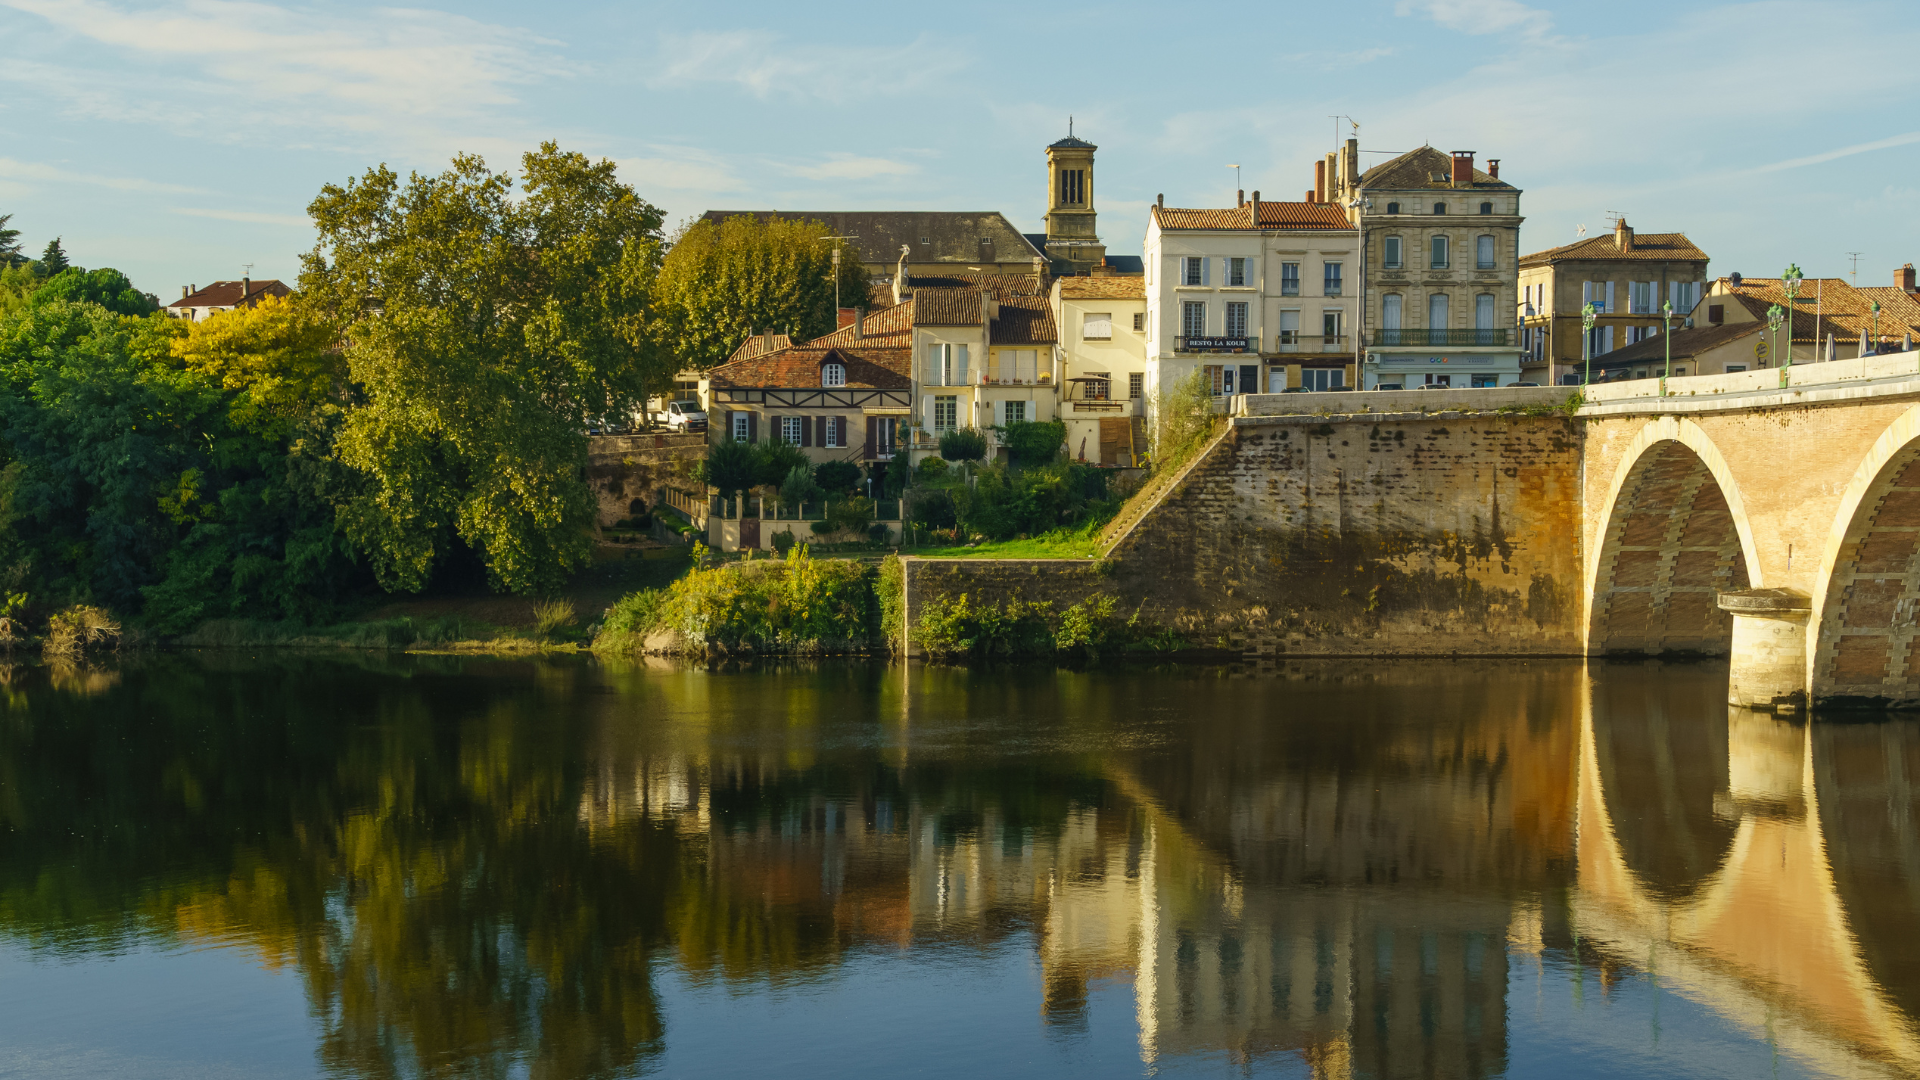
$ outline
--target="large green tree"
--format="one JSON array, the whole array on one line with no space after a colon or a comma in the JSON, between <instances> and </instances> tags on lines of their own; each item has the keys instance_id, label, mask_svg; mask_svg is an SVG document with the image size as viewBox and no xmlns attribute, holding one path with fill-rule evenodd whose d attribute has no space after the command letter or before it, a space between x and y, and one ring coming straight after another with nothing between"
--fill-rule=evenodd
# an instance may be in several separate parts
<instances>
[{"instance_id":1,"label":"large green tree","mask_svg":"<svg viewBox=\"0 0 1920 1080\"><path fill-rule=\"evenodd\" d=\"M593 162L548 143L523 157L521 177L493 171L477 156L461 155L442 174L401 179L384 165L343 186L328 185L308 209L321 238L304 262L300 288L341 334L351 378L362 399L348 415L338 453L367 483L342 509L343 523L388 589L417 590L426 584L437 560L462 541L481 555L495 588L524 592L554 586L588 557L595 502L584 479L586 418L628 409L671 368L648 319L662 251L662 213L616 179L613 162Z\"/></svg>"},{"instance_id":2,"label":"large green tree","mask_svg":"<svg viewBox=\"0 0 1920 1080\"><path fill-rule=\"evenodd\" d=\"M659 313L671 347L683 367L704 370L724 361L755 330L773 329L806 341L832 331L836 325L834 268L832 230L820 221L740 216L699 221L689 227L666 254L658 288ZM845 246L839 273L839 303L853 308L868 304L868 278L855 250Z\"/></svg>"},{"instance_id":3,"label":"large green tree","mask_svg":"<svg viewBox=\"0 0 1920 1080\"><path fill-rule=\"evenodd\" d=\"M24 261L19 238L20 230L10 227L12 214L0 215L0 268L11 267Z\"/></svg>"},{"instance_id":4,"label":"large green tree","mask_svg":"<svg viewBox=\"0 0 1920 1080\"><path fill-rule=\"evenodd\" d=\"M68 257L61 244L61 238L57 237L48 243L38 263L38 268L42 276L50 277L68 269L70 265Z\"/></svg>"}]
</instances>

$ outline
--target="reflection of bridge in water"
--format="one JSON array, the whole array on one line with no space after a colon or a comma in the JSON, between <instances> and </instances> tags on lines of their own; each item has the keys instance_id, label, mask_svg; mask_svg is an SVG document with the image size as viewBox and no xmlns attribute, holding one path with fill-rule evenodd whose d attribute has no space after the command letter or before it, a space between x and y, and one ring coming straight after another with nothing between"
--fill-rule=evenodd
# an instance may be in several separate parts
<instances>
[{"instance_id":1,"label":"reflection of bridge in water","mask_svg":"<svg viewBox=\"0 0 1920 1080\"><path fill-rule=\"evenodd\" d=\"M1578 778L1578 886L1573 901L1574 926L1588 942L1626 962L1648 967L1664 986L1695 998L1820 1069L1839 1075L1920 1073L1920 1042L1913 1027L1920 970L1915 918L1920 912L1920 838L1916 838L1913 778L1920 769L1920 723L1807 726L1720 704L1709 696L1674 710L1671 692L1637 694L1630 678L1602 681L1582 712Z\"/></svg>"}]
</instances>

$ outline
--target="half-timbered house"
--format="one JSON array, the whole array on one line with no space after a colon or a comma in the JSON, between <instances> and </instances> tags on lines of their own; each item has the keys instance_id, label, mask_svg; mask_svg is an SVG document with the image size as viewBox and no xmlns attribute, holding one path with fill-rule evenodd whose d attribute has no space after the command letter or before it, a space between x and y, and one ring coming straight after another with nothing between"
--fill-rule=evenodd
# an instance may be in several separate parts
<instances>
[{"instance_id":1,"label":"half-timbered house","mask_svg":"<svg viewBox=\"0 0 1920 1080\"><path fill-rule=\"evenodd\" d=\"M913 305L906 302L867 316L855 312L839 330L803 345L736 351L736 358L711 370L706 377L710 439L752 442L782 440L800 448L815 462L842 460L861 462L889 459L901 443L912 412L911 343Z\"/></svg>"}]
</instances>

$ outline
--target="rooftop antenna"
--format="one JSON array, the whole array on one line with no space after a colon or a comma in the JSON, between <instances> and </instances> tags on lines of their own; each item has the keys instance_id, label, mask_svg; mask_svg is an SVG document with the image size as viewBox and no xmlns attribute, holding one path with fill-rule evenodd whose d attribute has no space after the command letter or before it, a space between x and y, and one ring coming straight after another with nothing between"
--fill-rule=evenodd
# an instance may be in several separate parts
<instances>
[{"instance_id":1,"label":"rooftop antenna","mask_svg":"<svg viewBox=\"0 0 1920 1080\"><path fill-rule=\"evenodd\" d=\"M1236 189L1242 189L1241 178L1241 165L1236 163L1230 163L1226 166L1236 169Z\"/></svg>"},{"instance_id":2,"label":"rooftop antenna","mask_svg":"<svg viewBox=\"0 0 1920 1080\"><path fill-rule=\"evenodd\" d=\"M1584 239L1587 231L1585 224L1580 224L1576 226L1576 239Z\"/></svg>"},{"instance_id":3,"label":"rooftop antenna","mask_svg":"<svg viewBox=\"0 0 1920 1080\"><path fill-rule=\"evenodd\" d=\"M835 305L837 313L840 306L840 276L838 271L841 263L841 245L837 242L832 252L833 275L835 286ZM818 240L844 241L858 239L858 236L826 236L815 239Z\"/></svg>"},{"instance_id":4,"label":"rooftop antenna","mask_svg":"<svg viewBox=\"0 0 1920 1080\"><path fill-rule=\"evenodd\" d=\"M1616 227L1618 223L1624 216L1623 212L1611 210L1605 212Z\"/></svg>"},{"instance_id":5,"label":"rooftop antenna","mask_svg":"<svg viewBox=\"0 0 1920 1080\"><path fill-rule=\"evenodd\" d=\"M1850 284L1857 288L1857 261L1862 252L1848 252L1852 266L1850 273Z\"/></svg>"},{"instance_id":6,"label":"rooftop antenna","mask_svg":"<svg viewBox=\"0 0 1920 1080\"><path fill-rule=\"evenodd\" d=\"M1073 117L1070 113L1069 122L1069 138L1073 138Z\"/></svg>"},{"instance_id":7,"label":"rooftop antenna","mask_svg":"<svg viewBox=\"0 0 1920 1080\"><path fill-rule=\"evenodd\" d=\"M243 267L246 277L250 279L252 266L253 268L254 263L243 264Z\"/></svg>"}]
</instances>

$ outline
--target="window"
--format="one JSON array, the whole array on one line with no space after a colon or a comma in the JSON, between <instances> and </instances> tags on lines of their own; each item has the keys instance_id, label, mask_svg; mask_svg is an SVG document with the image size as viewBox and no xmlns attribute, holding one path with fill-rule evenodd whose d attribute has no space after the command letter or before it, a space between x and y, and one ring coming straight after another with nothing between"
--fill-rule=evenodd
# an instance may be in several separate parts
<instances>
[{"instance_id":1,"label":"window","mask_svg":"<svg viewBox=\"0 0 1920 1080\"><path fill-rule=\"evenodd\" d=\"M998 349L993 351L989 376L991 380L1004 383L1030 383L1034 381L1038 354L1037 350Z\"/></svg>"},{"instance_id":2,"label":"window","mask_svg":"<svg viewBox=\"0 0 1920 1080\"><path fill-rule=\"evenodd\" d=\"M1403 328L1403 297L1398 294L1387 294L1382 299L1382 328L1391 331L1397 331Z\"/></svg>"},{"instance_id":3,"label":"window","mask_svg":"<svg viewBox=\"0 0 1920 1080\"><path fill-rule=\"evenodd\" d=\"M843 448L847 446L846 438L847 420L841 416L821 417L820 436L819 442L821 446L831 448Z\"/></svg>"},{"instance_id":4,"label":"window","mask_svg":"<svg viewBox=\"0 0 1920 1080\"><path fill-rule=\"evenodd\" d=\"M737 442L750 442L750 414L743 412L733 412L731 419L731 438Z\"/></svg>"},{"instance_id":5,"label":"window","mask_svg":"<svg viewBox=\"0 0 1920 1080\"><path fill-rule=\"evenodd\" d=\"M1136 332L1140 332L1144 331L1145 325L1145 312L1135 312L1132 317L1132 329Z\"/></svg>"},{"instance_id":6,"label":"window","mask_svg":"<svg viewBox=\"0 0 1920 1080\"><path fill-rule=\"evenodd\" d=\"M1181 257L1181 274L1180 285L1196 286L1204 283L1204 260L1199 257Z\"/></svg>"},{"instance_id":7,"label":"window","mask_svg":"<svg viewBox=\"0 0 1920 1080\"><path fill-rule=\"evenodd\" d=\"M929 385L966 385L968 381L968 346L964 344L959 345L935 343L928 346L926 372L922 381Z\"/></svg>"},{"instance_id":8,"label":"window","mask_svg":"<svg viewBox=\"0 0 1920 1080\"><path fill-rule=\"evenodd\" d=\"M1081 205L1084 201L1084 170L1061 170L1060 175L1060 203L1068 205Z\"/></svg>"},{"instance_id":9,"label":"window","mask_svg":"<svg viewBox=\"0 0 1920 1080\"><path fill-rule=\"evenodd\" d=\"M1301 386L1311 391L1325 391L1344 386L1344 369L1338 368L1326 369L1322 368L1310 369L1301 370Z\"/></svg>"},{"instance_id":10,"label":"window","mask_svg":"<svg viewBox=\"0 0 1920 1080\"><path fill-rule=\"evenodd\" d=\"M1450 266L1449 238L1442 236L1436 236L1430 239L1430 266L1434 269L1446 269Z\"/></svg>"},{"instance_id":11,"label":"window","mask_svg":"<svg viewBox=\"0 0 1920 1080\"><path fill-rule=\"evenodd\" d=\"M1403 246L1402 237L1394 236L1384 238L1383 259L1383 265L1385 269L1404 269Z\"/></svg>"},{"instance_id":12,"label":"window","mask_svg":"<svg viewBox=\"0 0 1920 1080\"><path fill-rule=\"evenodd\" d=\"M1138 399L1142 397L1144 377L1143 373L1129 373L1128 378L1129 398Z\"/></svg>"},{"instance_id":13,"label":"window","mask_svg":"<svg viewBox=\"0 0 1920 1080\"><path fill-rule=\"evenodd\" d=\"M1498 376L1491 374L1475 374L1470 376L1470 385L1475 388L1495 388L1498 384Z\"/></svg>"},{"instance_id":14,"label":"window","mask_svg":"<svg viewBox=\"0 0 1920 1080\"><path fill-rule=\"evenodd\" d=\"M780 437L782 441L794 446L800 446L804 441L803 428L807 418L803 417L786 416L780 418Z\"/></svg>"},{"instance_id":15,"label":"window","mask_svg":"<svg viewBox=\"0 0 1920 1080\"><path fill-rule=\"evenodd\" d=\"M1749 369L1746 364L1726 364L1723 369L1725 373L1741 372Z\"/></svg>"},{"instance_id":16,"label":"window","mask_svg":"<svg viewBox=\"0 0 1920 1080\"><path fill-rule=\"evenodd\" d=\"M868 417L869 437L872 443L872 455L879 458L891 457L895 451L900 417Z\"/></svg>"},{"instance_id":17,"label":"window","mask_svg":"<svg viewBox=\"0 0 1920 1080\"><path fill-rule=\"evenodd\" d=\"M1475 329L1483 331L1495 329L1495 295L1488 293L1477 294L1475 301Z\"/></svg>"},{"instance_id":18,"label":"window","mask_svg":"<svg viewBox=\"0 0 1920 1080\"><path fill-rule=\"evenodd\" d=\"M1009 400L1002 404L1005 423L1015 423L1027 421L1026 409L1028 402L1021 400Z\"/></svg>"},{"instance_id":19,"label":"window","mask_svg":"<svg viewBox=\"0 0 1920 1080\"><path fill-rule=\"evenodd\" d=\"M1247 336L1247 322L1248 304L1244 302L1229 302L1226 306L1226 313L1225 336L1231 338L1243 338Z\"/></svg>"},{"instance_id":20,"label":"window","mask_svg":"<svg viewBox=\"0 0 1920 1080\"><path fill-rule=\"evenodd\" d=\"M1715 325L1721 325L1724 321L1724 306L1719 304L1708 305L1708 323Z\"/></svg>"},{"instance_id":21,"label":"window","mask_svg":"<svg viewBox=\"0 0 1920 1080\"><path fill-rule=\"evenodd\" d=\"M1491 215L1493 212L1493 204L1490 202L1482 202L1480 205L1480 213L1483 215Z\"/></svg>"},{"instance_id":22,"label":"window","mask_svg":"<svg viewBox=\"0 0 1920 1080\"><path fill-rule=\"evenodd\" d=\"M1086 400L1107 400L1110 395L1110 380L1106 372L1092 371L1087 371L1083 374L1089 381L1080 384L1084 387L1083 393Z\"/></svg>"},{"instance_id":23,"label":"window","mask_svg":"<svg viewBox=\"0 0 1920 1080\"><path fill-rule=\"evenodd\" d=\"M1386 214L1400 214L1400 204L1396 202L1388 202L1386 209Z\"/></svg>"},{"instance_id":24,"label":"window","mask_svg":"<svg viewBox=\"0 0 1920 1080\"><path fill-rule=\"evenodd\" d=\"M1299 264L1295 262L1284 262L1281 267L1281 296L1299 296L1300 286Z\"/></svg>"},{"instance_id":25,"label":"window","mask_svg":"<svg viewBox=\"0 0 1920 1080\"><path fill-rule=\"evenodd\" d=\"M1331 344L1338 343L1341 338L1341 324L1342 312L1337 309L1323 310L1323 342Z\"/></svg>"},{"instance_id":26,"label":"window","mask_svg":"<svg viewBox=\"0 0 1920 1080\"><path fill-rule=\"evenodd\" d=\"M1483 270L1490 270L1495 269L1495 244L1494 237L1490 235L1482 235L1476 238L1476 269Z\"/></svg>"},{"instance_id":27,"label":"window","mask_svg":"<svg viewBox=\"0 0 1920 1080\"><path fill-rule=\"evenodd\" d=\"M957 396L939 396L934 398L933 428L937 432L953 431L957 425Z\"/></svg>"},{"instance_id":28,"label":"window","mask_svg":"<svg viewBox=\"0 0 1920 1080\"><path fill-rule=\"evenodd\" d=\"M1278 342L1281 351L1294 351L1299 344L1300 320L1300 312L1296 310L1280 311Z\"/></svg>"},{"instance_id":29,"label":"window","mask_svg":"<svg viewBox=\"0 0 1920 1080\"><path fill-rule=\"evenodd\" d=\"M1323 287L1323 296L1340 296L1342 291L1342 263L1336 262L1326 262L1324 266Z\"/></svg>"},{"instance_id":30,"label":"window","mask_svg":"<svg viewBox=\"0 0 1920 1080\"><path fill-rule=\"evenodd\" d=\"M836 362L830 362L822 366L822 386L832 388L846 386L846 369L843 364Z\"/></svg>"},{"instance_id":31,"label":"window","mask_svg":"<svg viewBox=\"0 0 1920 1080\"><path fill-rule=\"evenodd\" d=\"M1182 302L1182 336L1190 338L1205 336L1205 304L1200 302Z\"/></svg>"},{"instance_id":32,"label":"window","mask_svg":"<svg viewBox=\"0 0 1920 1080\"><path fill-rule=\"evenodd\" d=\"M1429 296L1428 327L1430 332L1437 331L1443 332L1449 327L1449 299L1446 293L1436 293Z\"/></svg>"},{"instance_id":33,"label":"window","mask_svg":"<svg viewBox=\"0 0 1920 1080\"><path fill-rule=\"evenodd\" d=\"M1248 264L1249 260L1243 257L1234 257L1226 259L1226 285L1234 287L1245 287L1248 283Z\"/></svg>"},{"instance_id":34,"label":"window","mask_svg":"<svg viewBox=\"0 0 1920 1080\"><path fill-rule=\"evenodd\" d=\"M1436 202L1433 209L1433 213L1437 215L1444 215L1446 212L1446 206L1444 202Z\"/></svg>"},{"instance_id":35,"label":"window","mask_svg":"<svg viewBox=\"0 0 1920 1080\"><path fill-rule=\"evenodd\" d=\"M1110 340L1112 336L1112 313L1084 313L1082 335L1083 339L1098 340Z\"/></svg>"},{"instance_id":36,"label":"window","mask_svg":"<svg viewBox=\"0 0 1920 1080\"><path fill-rule=\"evenodd\" d=\"M1670 301L1676 315L1689 315L1700 300L1702 282L1669 282Z\"/></svg>"}]
</instances>

